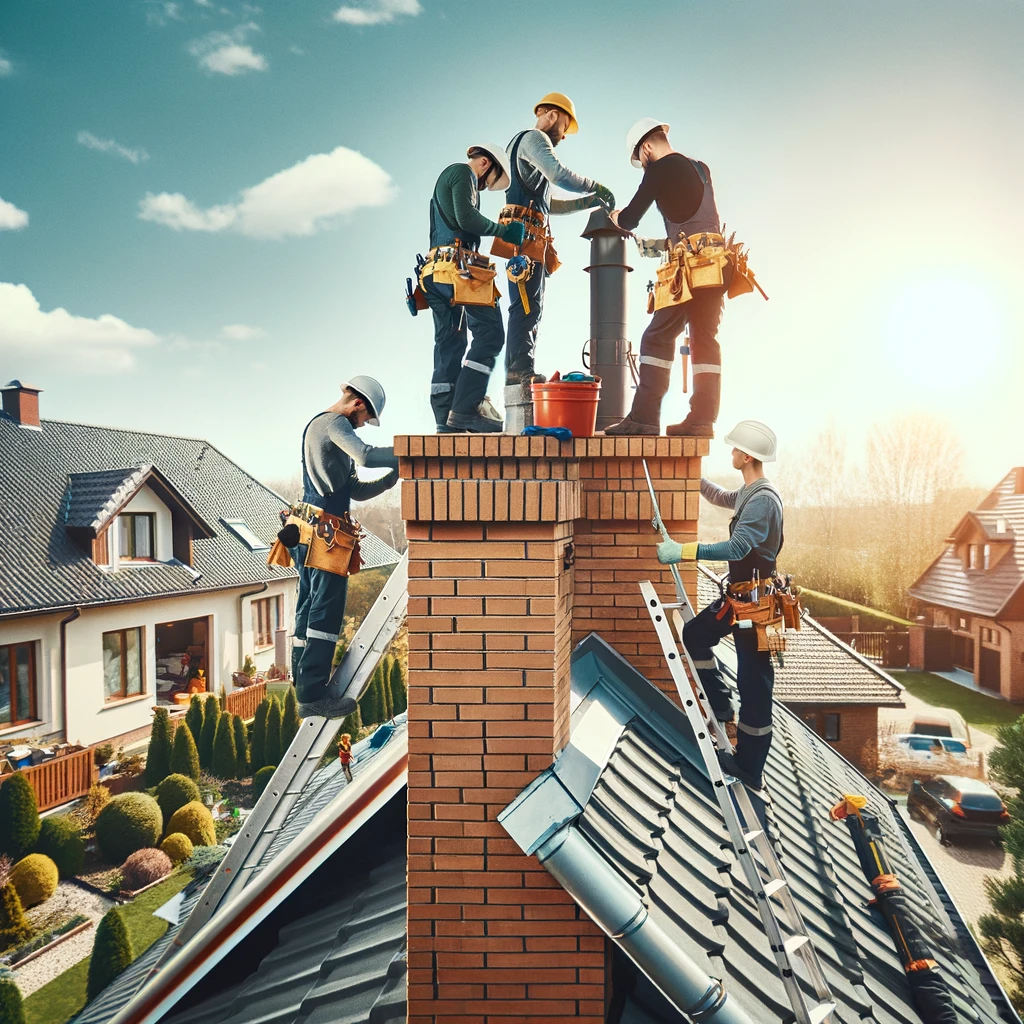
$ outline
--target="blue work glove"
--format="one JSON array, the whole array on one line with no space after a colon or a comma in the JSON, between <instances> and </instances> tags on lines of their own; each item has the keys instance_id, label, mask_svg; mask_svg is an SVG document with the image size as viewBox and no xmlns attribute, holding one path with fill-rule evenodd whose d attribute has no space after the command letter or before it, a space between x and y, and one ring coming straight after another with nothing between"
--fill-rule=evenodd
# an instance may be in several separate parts
<instances>
[{"instance_id":1,"label":"blue work glove","mask_svg":"<svg viewBox=\"0 0 1024 1024\"><path fill-rule=\"evenodd\" d=\"M688 542L684 545L670 539L662 542L657 546L657 556L660 564L673 564L682 561L696 561L698 542Z\"/></svg>"},{"instance_id":2,"label":"blue work glove","mask_svg":"<svg viewBox=\"0 0 1024 1024\"><path fill-rule=\"evenodd\" d=\"M501 239L517 247L523 243L525 236L525 225L520 221L513 221L502 226L502 230L500 235Z\"/></svg>"}]
</instances>

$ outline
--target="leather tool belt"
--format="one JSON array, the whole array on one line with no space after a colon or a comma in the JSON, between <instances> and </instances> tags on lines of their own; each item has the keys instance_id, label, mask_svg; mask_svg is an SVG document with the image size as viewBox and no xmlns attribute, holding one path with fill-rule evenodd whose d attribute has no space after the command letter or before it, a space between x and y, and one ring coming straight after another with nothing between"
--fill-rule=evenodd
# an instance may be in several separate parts
<instances>
[{"instance_id":1,"label":"leather tool belt","mask_svg":"<svg viewBox=\"0 0 1024 1024\"><path fill-rule=\"evenodd\" d=\"M362 535L362 527L346 513L343 517L334 516L311 504L300 502L290 508L289 514L284 519L284 525L294 524L299 530L299 543L308 545L304 565L344 576L349 576L361 571L360 539ZM274 543L268 556L268 564L290 566L294 564L287 549L278 538Z\"/></svg>"},{"instance_id":2,"label":"leather tool belt","mask_svg":"<svg viewBox=\"0 0 1024 1024\"><path fill-rule=\"evenodd\" d=\"M732 624L749 621L756 634L758 652L780 652L785 650L785 629L799 630L801 625L799 597L795 594L783 591L776 591L763 595L756 602L750 599L751 592L761 584L752 582L728 584L723 614L730 614Z\"/></svg>"},{"instance_id":3,"label":"leather tool belt","mask_svg":"<svg viewBox=\"0 0 1024 1024\"><path fill-rule=\"evenodd\" d=\"M432 275L435 284L447 284L453 287L452 305L471 305L494 306L501 295L495 283L497 274L495 264L478 251L462 246L457 240L453 245L439 246L430 250L420 272L421 287L424 276Z\"/></svg>"},{"instance_id":4,"label":"leather tool belt","mask_svg":"<svg viewBox=\"0 0 1024 1024\"><path fill-rule=\"evenodd\" d=\"M655 281L648 283L648 312L684 304L692 299L694 291L706 288L720 288L724 286L726 266L733 265L733 273L727 292L729 298L758 289L764 295L748 265L748 255L743 244L734 242L734 235L727 241L721 233L703 232L684 237L667 251L663 262L658 268Z\"/></svg>"},{"instance_id":5,"label":"leather tool belt","mask_svg":"<svg viewBox=\"0 0 1024 1024\"><path fill-rule=\"evenodd\" d=\"M514 204L508 204L500 211L498 223L506 224L516 221L523 222L526 232L523 244L517 248L497 237L492 238L491 255L504 259L508 259L515 255L522 254L543 265L547 274L553 274L561 265L553 244L549 218L532 208L519 206Z\"/></svg>"}]
</instances>

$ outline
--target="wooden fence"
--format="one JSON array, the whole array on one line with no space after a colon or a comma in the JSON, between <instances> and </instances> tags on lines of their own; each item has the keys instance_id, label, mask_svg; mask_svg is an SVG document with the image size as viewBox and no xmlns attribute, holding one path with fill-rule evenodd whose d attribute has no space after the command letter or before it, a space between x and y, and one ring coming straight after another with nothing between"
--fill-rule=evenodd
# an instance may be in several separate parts
<instances>
[{"instance_id":1,"label":"wooden fence","mask_svg":"<svg viewBox=\"0 0 1024 1024\"><path fill-rule=\"evenodd\" d=\"M256 709L266 696L267 688L266 682L262 681L246 687L234 690L226 695L226 711L248 721L255 717Z\"/></svg>"},{"instance_id":2,"label":"wooden fence","mask_svg":"<svg viewBox=\"0 0 1024 1024\"><path fill-rule=\"evenodd\" d=\"M882 667L902 668L909 666L909 632L892 630L873 632L835 632L836 637L853 648L865 658Z\"/></svg>"},{"instance_id":3,"label":"wooden fence","mask_svg":"<svg viewBox=\"0 0 1024 1024\"><path fill-rule=\"evenodd\" d=\"M22 773L33 789L40 812L64 804L86 795L96 776L92 750L88 748L22 769Z\"/></svg>"}]
</instances>

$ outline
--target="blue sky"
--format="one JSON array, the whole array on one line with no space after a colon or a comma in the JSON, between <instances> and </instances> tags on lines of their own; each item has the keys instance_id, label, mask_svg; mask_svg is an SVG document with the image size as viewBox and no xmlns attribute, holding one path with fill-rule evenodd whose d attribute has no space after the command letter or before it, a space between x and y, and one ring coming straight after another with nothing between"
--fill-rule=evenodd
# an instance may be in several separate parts
<instances>
[{"instance_id":1,"label":"blue sky","mask_svg":"<svg viewBox=\"0 0 1024 1024\"><path fill-rule=\"evenodd\" d=\"M870 421L915 408L949 417L964 439L975 478L989 484L1023 457L1020 421L1021 350L1024 208L1020 200L1023 4L996 0L738 3L654 0L633 6L612 2L481 4L460 0L362 0L284 3L7 0L0 6L0 375L41 385L44 416L205 436L258 475L281 478L294 471L301 428L351 372L374 373L389 391L383 429L364 433L385 444L391 433L430 430L431 321L409 316L400 296L415 253L426 248L427 204L436 175L475 141L505 141L531 122L532 105L551 88L574 96L582 129L558 149L568 166L606 183L624 203L640 179L624 157L624 132L641 115L666 119L676 146L710 164L723 218L751 247L751 262L772 301L745 297L728 305L721 335L725 366L722 422L753 415L776 426L784 452L798 450L833 417L856 444ZM575 369L589 329L584 214L554 223L563 267L549 283L538 363L544 371ZM632 252L630 336L637 346L646 320L644 286L656 267ZM683 414L677 373L664 421ZM493 216L502 201L492 193L483 206ZM653 213L641 230L658 233Z\"/></svg>"}]
</instances>

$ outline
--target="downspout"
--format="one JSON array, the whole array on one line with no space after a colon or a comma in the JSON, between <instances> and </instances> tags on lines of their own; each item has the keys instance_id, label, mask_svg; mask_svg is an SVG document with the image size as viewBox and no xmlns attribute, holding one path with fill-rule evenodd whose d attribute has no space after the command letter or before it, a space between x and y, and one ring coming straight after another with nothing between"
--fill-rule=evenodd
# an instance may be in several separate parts
<instances>
[{"instance_id":1,"label":"downspout","mask_svg":"<svg viewBox=\"0 0 1024 1024\"><path fill-rule=\"evenodd\" d=\"M264 581L260 588L245 592L239 595L239 622L238 645L239 652L238 669L240 671L244 662L244 599L264 593L269 587L269 581Z\"/></svg>"},{"instance_id":2,"label":"downspout","mask_svg":"<svg viewBox=\"0 0 1024 1024\"><path fill-rule=\"evenodd\" d=\"M755 1024L736 1000L730 1000L721 982L708 976L677 946L658 924L651 919L640 897L608 865L574 826L568 824L537 849L538 860L580 906L688 1019L703 1024Z\"/></svg>"},{"instance_id":3,"label":"downspout","mask_svg":"<svg viewBox=\"0 0 1024 1024\"><path fill-rule=\"evenodd\" d=\"M70 741L68 733L67 696L67 659L66 626L81 616L81 609L76 606L70 614L60 621L60 656L61 662L60 666L61 688L61 723L66 743Z\"/></svg>"}]
</instances>

